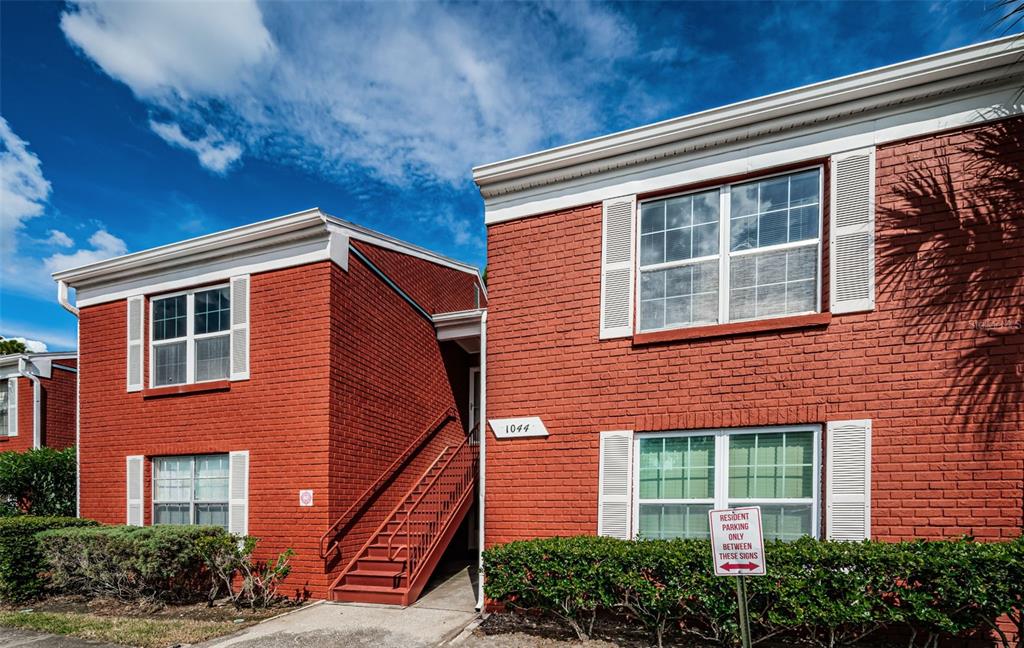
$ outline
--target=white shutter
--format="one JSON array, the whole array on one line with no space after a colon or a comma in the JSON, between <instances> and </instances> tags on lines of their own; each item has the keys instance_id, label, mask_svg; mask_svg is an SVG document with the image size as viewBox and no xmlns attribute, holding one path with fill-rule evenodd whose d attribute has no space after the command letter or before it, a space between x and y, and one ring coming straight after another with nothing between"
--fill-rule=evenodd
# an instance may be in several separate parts
<instances>
[{"instance_id":1,"label":"white shutter","mask_svg":"<svg viewBox=\"0 0 1024 648\"><path fill-rule=\"evenodd\" d=\"M143 360L144 334L144 305L145 301L143 296L131 296L127 300L127 392L139 391L143 389Z\"/></svg>"},{"instance_id":2,"label":"white shutter","mask_svg":"<svg viewBox=\"0 0 1024 648\"><path fill-rule=\"evenodd\" d=\"M600 439L598 522L598 535L629 539L631 534L630 515L632 505L631 498L631 477L633 436L631 431L601 432Z\"/></svg>"},{"instance_id":3,"label":"white shutter","mask_svg":"<svg viewBox=\"0 0 1024 648\"><path fill-rule=\"evenodd\" d=\"M3 431L10 437L14 437L18 436L18 376L11 376L7 381L7 405L8 409L7 416L8 429Z\"/></svg>"},{"instance_id":4,"label":"white shutter","mask_svg":"<svg viewBox=\"0 0 1024 648\"><path fill-rule=\"evenodd\" d=\"M874 207L875 149L871 148L837 155L831 158L830 269L831 313L845 313L874 310L875 298L874 255Z\"/></svg>"},{"instance_id":5,"label":"white shutter","mask_svg":"<svg viewBox=\"0 0 1024 648\"><path fill-rule=\"evenodd\" d=\"M230 278L230 285L231 332L230 380L243 380L249 378L249 313L250 309L249 296L250 279L249 274Z\"/></svg>"},{"instance_id":6,"label":"white shutter","mask_svg":"<svg viewBox=\"0 0 1024 648\"><path fill-rule=\"evenodd\" d=\"M833 421L827 424L826 517L826 537L831 540L862 540L870 538L871 424L870 420Z\"/></svg>"},{"instance_id":7,"label":"white shutter","mask_svg":"<svg viewBox=\"0 0 1024 648\"><path fill-rule=\"evenodd\" d=\"M229 531L235 534L246 535L248 531L248 487L249 451L233 451L229 455Z\"/></svg>"},{"instance_id":8,"label":"white shutter","mask_svg":"<svg viewBox=\"0 0 1024 648\"><path fill-rule=\"evenodd\" d=\"M128 456L126 460L126 483L127 501L126 524L132 526L143 526L144 522L143 513L144 471L143 456Z\"/></svg>"},{"instance_id":9,"label":"white shutter","mask_svg":"<svg viewBox=\"0 0 1024 648\"><path fill-rule=\"evenodd\" d=\"M633 267L635 195L607 200L603 204L602 257L600 323L600 339L631 336L633 332Z\"/></svg>"}]
</instances>

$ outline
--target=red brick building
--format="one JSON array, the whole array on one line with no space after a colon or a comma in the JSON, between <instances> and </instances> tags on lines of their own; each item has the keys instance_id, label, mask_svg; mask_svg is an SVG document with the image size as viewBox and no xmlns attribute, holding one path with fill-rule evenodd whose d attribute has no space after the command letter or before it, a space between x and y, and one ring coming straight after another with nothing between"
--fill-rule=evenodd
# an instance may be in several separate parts
<instances>
[{"instance_id":1,"label":"red brick building","mask_svg":"<svg viewBox=\"0 0 1024 648\"><path fill-rule=\"evenodd\" d=\"M25 450L43 447L62 449L75 445L76 426L77 354L60 352L26 353L0 356L0 452Z\"/></svg>"},{"instance_id":2,"label":"red brick building","mask_svg":"<svg viewBox=\"0 0 1024 648\"><path fill-rule=\"evenodd\" d=\"M79 315L80 371L80 515L115 524L212 524L260 538L259 554L268 558L289 547L296 551L287 587L296 596L392 602L413 600L443 552L460 531L465 544L475 495L476 447L467 440L476 416L471 388L478 364L480 318L487 299L476 269L330 216L314 209L58 273L62 302ZM76 288L76 306L67 302L67 287Z\"/></svg>"},{"instance_id":3,"label":"red brick building","mask_svg":"<svg viewBox=\"0 0 1024 648\"><path fill-rule=\"evenodd\" d=\"M619 537L708 537L708 510L742 503L762 506L766 536L850 539L1020 535L1024 513L1024 127L1019 99L1024 80L1024 43L1015 36L772 95L476 168L473 174L487 205L489 302L487 332L485 545L539 536L599 533Z\"/></svg>"}]
</instances>

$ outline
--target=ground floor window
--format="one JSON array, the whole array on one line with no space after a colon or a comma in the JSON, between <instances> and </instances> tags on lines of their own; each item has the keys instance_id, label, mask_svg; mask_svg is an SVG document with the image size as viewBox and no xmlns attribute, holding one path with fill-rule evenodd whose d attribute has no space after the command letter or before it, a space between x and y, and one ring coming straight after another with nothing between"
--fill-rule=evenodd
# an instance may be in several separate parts
<instances>
[{"instance_id":1,"label":"ground floor window","mask_svg":"<svg viewBox=\"0 0 1024 648\"><path fill-rule=\"evenodd\" d=\"M819 461L820 428L816 426L723 430L645 434L636 436L634 523L636 536L646 538L709 538L708 511L714 508L756 505L761 507L765 538L786 539L818 535Z\"/></svg>"},{"instance_id":2,"label":"ground floor window","mask_svg":"<svg viewBox=\"0 0 1024 648\"><path fill-rule=\"evenodd\" d=\"M228 480L229 454L210 455L158 457L153 459L153 524L210 525L228 528L228 517L229 495Z\"/></svg>"}]
</instances>

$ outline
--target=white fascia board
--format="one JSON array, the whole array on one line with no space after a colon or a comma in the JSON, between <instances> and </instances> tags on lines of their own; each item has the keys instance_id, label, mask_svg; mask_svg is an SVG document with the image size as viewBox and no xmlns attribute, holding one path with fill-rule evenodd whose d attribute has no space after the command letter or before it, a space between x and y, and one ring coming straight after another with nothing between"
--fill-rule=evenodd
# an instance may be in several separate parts
<instances>
[{"instance_id":1,"label":"white fascia board","mask_svg":"<svg viewBox=\"0 0 1024 648\"><path fill-rule=\"evenodd\" d=\"M268 239L258 248L200 260L193 260L143 275L125 274L124 278L111 278L99 283L83 285L77 289L77 305L83 307L113 301L140 294L151 295L179 290L198 285L226 280L233 276L244 274L253 274L329 260L342 265L337 244L331 245L331 235L321 228L312 235L304 238Z\"/></svg>"},{"instance_id":2,"label":"white fascia board","mask_svg":"<svg viewBox=\"0 0 1024 648\"><path fill-rule=\"evenodd\" d=\"M17 368L20 360L24 359L31 366L41 368L45 367L46 377L50 378L50 370L49 368L54 361L73 359L77 359L77 353L73 352L47 352L15 354L0 356L0 372L1 372L12 366L17 374ZM0 373L0 378L6 374Z\"/></svg>"},{"instance_id":3,"label":"white fascia board","mask_svg":"<svg viewBox=\"0 0 1024 648\"><path fill-rule=\"evenodd\" d=\"M470 338L479 338L481 334L484 309L473 309L475 310L441 313L433 316L432 320L436 329L438 340L456 340Z\"/></svg>"},{"instance_id":4,"label":"white fascia board","mask_svg":"<svg viewBox=\"0 0 1024 648\"><path fill-rule=\"evenodd\" d=\"M652 160L590 175L580 173L574 178L485 199L485 223L489 225L589 204L624 195L640 194L764 170L779 166L827 157L834 154L1024 113L1024 107L1014 102L1020 85L1013 83L995 89L988 87L918 105L912 109L905 106L871 114L856 114L843 119L817 121L814 126L746 140L737 135L731 144L713 144L690 143L695 150L677 153L662 153Z\"/></svg>"},{"instance_id":5,"label":"white fascia board","mask_svg":"<svg viewBox=\"0 0 1024 648\"><path fill-rule=\"evenodd\" d=\"M572 168L597 159L606 159L698 136L835 106L846 109L844 105L854 101L873 99L876 105L885 105L893 101L892 93L926 96L934 91L928 85L978 73L986 73L990 76L1006 73L999 68L1019 64L1024 50L1024 41L1017 34L1002 38L805 86L555 148L473 168L474 179L486 196L488 185L564 168Z\"/></svg>"}]
</instances>

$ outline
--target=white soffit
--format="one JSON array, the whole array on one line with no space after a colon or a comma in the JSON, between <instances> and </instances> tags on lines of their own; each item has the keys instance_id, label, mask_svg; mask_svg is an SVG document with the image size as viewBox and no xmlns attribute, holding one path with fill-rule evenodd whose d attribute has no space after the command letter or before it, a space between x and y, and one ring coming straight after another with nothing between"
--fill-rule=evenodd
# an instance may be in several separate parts
<instances>
[{"instance_id":1,"label":"white soffit","mask_svg":"<svg viewBox=\"0 0 1024 648\"><path fill-rule=\"evenodd\" d=\"M490 224L600 201L614 196L651 191L785 164L1024 112L1017 93L1024 75L1024 38L1012 36L799 88L565 146L475 168L474 177L486 202L486 222Z\"/></svg>"}]
</instances>

